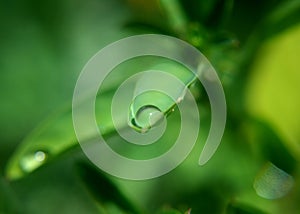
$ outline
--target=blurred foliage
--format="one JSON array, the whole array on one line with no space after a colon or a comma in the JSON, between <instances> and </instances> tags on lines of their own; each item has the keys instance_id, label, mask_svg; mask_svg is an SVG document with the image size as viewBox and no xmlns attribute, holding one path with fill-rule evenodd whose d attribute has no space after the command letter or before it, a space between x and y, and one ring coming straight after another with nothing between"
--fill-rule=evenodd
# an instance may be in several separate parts
<instances>
[{"instance_id":1,"label":"blurred foliage","mask_svg":"<svg viewBox=\"0 0 300 214\"><path fill-rule=\"evenodd\" d=\"M299 133L300 121L299 105L300 77L299 71L300 39L300 0L242 0L102 0L72 1L2 0L0 4L0 94L2 102L0 108L0 213L160 213L164 214L191 213L229 214L242 213L298 213L300 209L300 137ZM171 35L187 41L203 52L216 68L224 87L228 108L227 128L222 143L214 157L201 169L196 163L204 142L206 132L209 127L209 107L207 99L201 87L196 87L199 107L202 111L200 138L190 156L175 170L157 179L136 182L118 179L103 173L92 166L79 148L72 125L71 108L72 93L79 73L89 58L104 46L123 37L143 33L158 33ZM263 198L256 194L253 183L269 162L290 175L294 181L291 191L281 198L274 200ZM104 94L108 96L114 89L121 77L112 76ZM109 126L105 129L106 137L116 140L108 119ZM275 181L282 178L277 175L272 175ZM109 104L109 98L104 96L104 103ZM176 125L171 125L171 129L176 130ZM106 105L101 107L105 114Z\"/></svg>"}]
</instances>

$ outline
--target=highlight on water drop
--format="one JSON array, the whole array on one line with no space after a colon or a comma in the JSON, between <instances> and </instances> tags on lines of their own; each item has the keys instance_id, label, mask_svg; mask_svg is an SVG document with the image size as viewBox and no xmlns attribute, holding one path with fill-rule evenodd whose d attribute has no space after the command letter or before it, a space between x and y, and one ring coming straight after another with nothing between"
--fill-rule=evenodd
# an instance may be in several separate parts
<instances>
[{"instance_id":1,"label":"highlight on water drop","mask_svg":"<svg viewBox=\"0 0 300 214\"><path fill-rule=\"evenodd\" d=\"M48 157L48 153L45 151L41 150L37 150L23 157L20 161L20 166L24 172L30 172L37 168L45 162Z\"/></svg>"},{"instance_id":2,"label":"highlight on water drop","mask_svg":"<svg viewBox=\"0 0 300 214\"><path fill-rule=\"evenodd\" d=\"M161 111L160 109L155 106L149 105L148 105L141 107L138 111L135 118L133 117L130 122L130 126L132 126L136 129L134 130L138 130L142 133L144 133L146 132L150 129L156 125L161 123L164 117L164 115Z\"/></svg>"}]
</instances>

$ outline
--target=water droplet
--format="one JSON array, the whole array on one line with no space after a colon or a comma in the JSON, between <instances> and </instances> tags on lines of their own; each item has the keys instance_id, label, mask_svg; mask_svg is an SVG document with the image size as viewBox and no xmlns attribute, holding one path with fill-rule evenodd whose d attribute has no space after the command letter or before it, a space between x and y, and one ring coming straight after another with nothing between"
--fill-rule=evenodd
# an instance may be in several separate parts
<instances>
[{"instance_id":1,"label":"water droplet","mask_svg":"<svg viewBox=\"0 0 300 214\"><path fill-rule=\"evenodd\" d=\"M273 164L269 162L262 169L256 177L253 186L257 194L261 197L268 199L277 199L285 196L292 189L294 182L293 177L281 169L277 167Z\"/></svg>"},{"instance_id":2,"label":"water droplet","mask_svg":"<svg viewBox=\"0 0 300 214\"><path fill-rule=\"evenodd\" d=\"M41 151L37 151L34 156L36 161L41 162L45 160L46 156L45 152Z\"/></svg>"},{"instance_id":3,"label":"water droplet","mask_svg":"<svg viewBox=\"0 0 300 214\"><path fill-rule=\"evenodd\" d=\"M135 129L142 133L144 133L148 131L153 127L160 124L163 121L164 115L158 108L152 105L148 105L141 107L137 112L136 117L133 117L131 120L131 125L134 126Z\"/></svg>"},{"instance_id":4,"label":"water droplet","mask_svg":"<svg viewBox=\"0 0 300 214\"><path fill-rule=\"evenodd\" d=\"M24 156L20 161L20 166L24 172L30 172L34 170L39 167L39 166L43 164L43 163L47 158L47 154L45 151L39 150L38 151L30 153L30 154Z\"/></svg>"}]
</instances>

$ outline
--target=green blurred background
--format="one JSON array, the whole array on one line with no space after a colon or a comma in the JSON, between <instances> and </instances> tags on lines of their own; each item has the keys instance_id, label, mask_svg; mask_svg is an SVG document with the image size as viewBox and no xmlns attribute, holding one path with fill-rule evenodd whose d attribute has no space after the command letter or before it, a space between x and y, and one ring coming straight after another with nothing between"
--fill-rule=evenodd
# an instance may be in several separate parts
<instances>
[{"instance_id":1,"label":"green blurred background","mask_svg":"<svg viewBox=\"0 0 300 214\"><path fill-rule=\"evenodd\" d=\"M246 0L242 1L226 0L86 0L39 1L35 0L0 0L0 7L0 155L0 213L190 213L226 213L300 213L300 173L299 169L300 151L300 112L300 71L300 0ZM73 92L78 75L85 64L97 51L112 42L125 37L144 33L157 33L171 35L187 41L203 52L217 70L224 87L228 108L228 121L222 144L212 159L203 167L197 166L197 160L204 142L205 134L201 138L188 159L174 171L157 179L137 182L118 179L103 173L91 165L80 149L75 139L70 112ZM20 163L31 159L29 152L43 151L41 165L34 165L25 172L18 171ZM209 115L205 116L209 108L206 96L200 96L198 106L204 113L203 130L209 128ZM202 88L198 87L199 94L203 94Z\"/></svg>"}]
</instances>

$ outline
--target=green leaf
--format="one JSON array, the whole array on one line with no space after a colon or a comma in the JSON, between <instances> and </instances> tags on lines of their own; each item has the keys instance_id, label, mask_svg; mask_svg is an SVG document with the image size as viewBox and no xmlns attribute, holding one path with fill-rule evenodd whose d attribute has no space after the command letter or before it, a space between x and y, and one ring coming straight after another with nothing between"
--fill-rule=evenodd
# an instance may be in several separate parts
<instances>
[{"instance_id":1,"label":"green leaf","mask_svg":"<svg viewBox=\"0 0 300 214\"><path fill-rule=\"evenodd\" d=\"M135 207L129 201L119 190L111 180L97 168L93 165L82 162L77 164L77 172L87 188L94 197L104 208L109 213L116 213L116 211L112 212L112 210L119 210L120 213L130 213L132 214L139 213Z\"/></svg>"},{"instance_id":2,"label":"green leaf","mask_svg":"<svg viewBox=\"0 0 300 214\"><path fill-rule=\"evenodd\" d=\"M34 130L28 136L17 149L7 164L6 173L7 178L12 179L18 179L29 173L30 173L42 165L71 148L78 145L72 122L72 112L70 107L68 107L51 116L44 122ZM113 125L107 114L103 114L102 123L106 125L103 129L106 135L112 130ZM101 98L104 105L99 106L99 112L102 112L107 109L105 104L109 104L109 96L102 96ZM89 137L93 137L96 133L89 133Z\"/></svg>"},{"instance_id":3,"label":"green leaf","mask_svg":"<svg viewBox=\"0 0 300 214\"><path fill-rule=\"evenodd\" d=\"M233 6L233 1L231 0L221 0L199 1L195 0L191 1L184 1L182 0L181 2L184 8L187 13L187 15L191 21L200 23L202 26L206 26L208 28L214 28L222 26L227 20L229 16L231 13Z\"/></svg>"},{"instance_id":4,"label":"green leaf","mask_svg":"<svg viewBox=\"0 0 300 214\"><path fill-rule=\"evenodd\" d=\"M47 162L67 149L77 144L73 129L71 115L71 102L65 108L59 110L66 100L71 101L72 94L77 76L85 62L94 53L107 44L130 34L121 27L129 16L127 8L118 0L107 1L103 0L86 3L63 2L56 0L46 4L30 1L23 5L2 2L0 7L1 25L5 33L0 42L1 68L1 96L5 104L0 107L1 127L1 147L0 151L1 161L6 162L7 155L2 153L6 151L11 152L12 149L7 150L10 146L17 149L11 156L6 167L6 176L10 179L20 178ZM21 59L16 63L12 63L16 58ZM49 117L39 125L36 123ZM34 160L36 152L39 161ZM30 134L31 127L36 127ZM65 37L66 31L69 36ZM54 18L53 13L57 14ZM53 109L56 113L52 114ZM110 16L114 18L106 18Z\"/></svg>"},{"instance_id":5,"label":"green leaf","mask_svg":"<svg viewBox=\"0 0 300 214\"><path fill-rule=\"evenodd\" d=\"M170 210L158 212L158 214L183 214L181 212L174 209L173 209L171 210Z\"/></svg>"},{"instance_id":6,"label":"green leaf","mask_svg":"<svg viewBox=\"0 0 300 214\"><path fill-rule=\"evenodd\" d=\"M1 176L0 179L0 213L7 214L19 213L18 205L19 205L11 188L11 187L7 181L5 181Z\"/></svg>"},{"instance_id":7,"label":"green leaf","mask_svg":"<svg viewBox=\"0 0 300 214\"><path fill-rule=\"evenodd\" d=\"M163 10L165 15L166 15L168 22L169 25L172 30L180 35L180 34L185 33L187 25L187 20L186 15L183 10L182 6L180 4L179 0L171 0L173 1L165 0L160 0L160 5Z\"/></svg>"},{"instance_id":8,"label":"green leaf","mask_svg":"<svg viewBox=\"0 0 300 214\"><path fill-rule=\"evenodd\" d=\"M258 209L245 204L233 202L228 205L226 209L226 214L266 214L266 213Z\"/></svg>"},{"instance_id":9,"label":"green leaf","mask_svg":"<svg viewBox=\"0 0 300 214\"><path fill-rule=\"evenodd\" d=\"M44 122L29 134L18 148L10 159L6 171L6 176L10 179L18 179L38 168L69 149L78 145L72 122L72 110L69 105L54 115L52 115ZM164 64L162 63L168 60L161 58L154 60L152 56L140 62L138 59L128 61L121 66L117 68L108 75L105 82L101 86L96 101L96 119L100 130L103 135L108 135L114 132L114 124L111 115L111 103L114 93L114 89L118 88L118 87L122 81L141 69L141 66L148 68L157 69L168 71L179 78L188 85L190 84L190 80L194 78L194 74L179 64ZM86 134L86 141L89 140L98 134L90 132ZM170 102L162 101L162 103L168 107L176 104L173 101L170 105ZM125 122L119 118L115 120ZM116 71L119 75L114 75ZM128 124L127 123L122 125L124 126ZM125 116L121 114L122 118Z\"/></svg>"},{"instance_id":10,"label":"green leaf","mask_svg":"<svg viewBox=\"0 0 300 214\"><path fill-rule=\"evenodd\" d=\"M257 145L259 153L261 152L260 156L266 160L271 162L281 169L288 173L292 173L296 171L297 163L293 156L290 153L280 137L279 137L277 133L270 125L263 121L258 120L254 120L249 123L247 127L249 134L249 138L253 145Z\"/></svg>"},{"instance_id":11,"label":"green leaf","mask_svg":"<svg viewBox=\"0 0 300 214\"><path fill-rule=\"evenodd\" d=\"M267 16L263 22L261 29L264 37L266 38L277 34L280 32L285 30L296 24L299 24L300 20L300 1L298 0L288 0L290 1L285 1L280 4Z\"/></svg>"},{"instance_id":12,"label":"green leaf","mask_svg":"<svg viewBox=\"0 0 300 214\"><path fill-rule=\"evenodd\" d=\"M86 160L86 158L79 147L65 153L38 170L21 179L9 183L16 196L19 199L16 208L19 208L21 213L28 214L36 214L41 213L46 214L59 213L70 214L91 213L89 214L99 213L104 214L104 212L99 212L97 204L95 201L82 185L74 169L74 164L80 160Z\"/></svg>"},{"instance_id":13,"label":"green leaf","mask_svg":"<svg viewBox=\"0 0 300 214\"><path fill-rule=\"evenodd\" d=\"M277 36L265 42L256 56L250 72L251 72L251 76L249 76L244 98L247 111L254 116L265 120L272 125L278 135L282 138L283 142L293 156L298 160L300 156L300 146L299 142L300 138L299 131L300 118L299 113L299 107L300 103L299 94L300 87L299 86L299 57L300 51L299 47L300 39L300 25L298 25L288 31Z\"/></svg>"}]
</instances>

